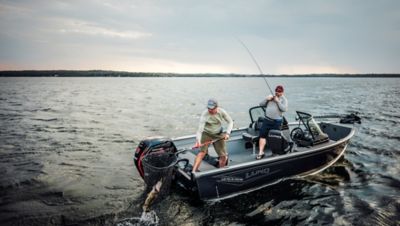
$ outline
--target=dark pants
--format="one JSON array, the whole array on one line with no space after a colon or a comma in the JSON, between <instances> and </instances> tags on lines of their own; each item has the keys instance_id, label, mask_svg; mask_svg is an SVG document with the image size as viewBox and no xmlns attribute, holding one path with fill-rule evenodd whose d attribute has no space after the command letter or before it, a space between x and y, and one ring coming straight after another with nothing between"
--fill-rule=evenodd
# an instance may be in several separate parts
<instances>
[{"instance_id":1,"label":"dark pants","mask_svg":"<svg viewBox=\"0 0 400 226\"><path fill-rule=\"evenodd\" d=\"M273 129L276 130L280 130L281 128L282 123L282 119L272 119L265 117L262 126L260 130L260 138L265 138L265 140L267 136L269 131Z\"/></svg>"}]
</instances>

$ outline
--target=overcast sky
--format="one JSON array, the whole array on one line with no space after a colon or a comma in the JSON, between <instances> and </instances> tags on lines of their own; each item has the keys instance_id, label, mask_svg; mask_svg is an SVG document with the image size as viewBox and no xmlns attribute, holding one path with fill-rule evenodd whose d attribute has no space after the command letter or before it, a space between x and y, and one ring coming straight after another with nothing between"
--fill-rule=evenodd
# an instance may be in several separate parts
<instances>
[{"instance_id":1,"label":"overcast sky","mask_svg":"<svg viewBox=\"0 0 400 226\"><path fill-rule=\"evenodd\" d=\"M146 72L205 73L233 73L258 74L259 71L244 47L239 43L238 38L250 49L265 74L345 73L400 73L400 1L396 0L339 0L335 1L309 0L277 1L269 0L219 0L211 1L183 0L143 1L129 0L0 0L0 70L50 70L54 69L85 70L95 69L123 71Z\"/></svg>"}]
</instances>

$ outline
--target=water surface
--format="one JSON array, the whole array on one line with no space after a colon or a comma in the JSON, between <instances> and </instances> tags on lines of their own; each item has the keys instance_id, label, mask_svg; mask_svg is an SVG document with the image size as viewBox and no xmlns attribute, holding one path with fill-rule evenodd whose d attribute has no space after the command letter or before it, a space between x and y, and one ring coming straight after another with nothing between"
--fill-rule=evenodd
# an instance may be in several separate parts
<instances>
[{"instance_id":1,"label":"water surface","mask_svg":"<svg viewBox=\"0 0 400 226\"><path fill-rule=\"evenodd\" d=\"M209 97L217 97L221 106L229 112L235 122L235 128L249 125L248 108L257 104L269 93L263 78L59 78L0 78L0 173L0 225L20 224L29 225L109 225L127 219L140 217L143 199L144 183L138 175L132 161L133 153L138 142L148 136L162 135L168 137L177 137L195 133L200 115ZM247 225L400 225L400 182L399 178L400 142L400 78L267 78L272 87L278 84L284 85L290 108L287 116L291 122L295 117L295 109L318 115L359 112L363 119L342 160L321 174L303 179L289 180L261 190L216 203L202 203L192 199L179 189L174 189L169 197L156 203L153 208L159 219L158 225L172 225L186 223L214 225L228 224Z\"/></svg>"}]
</instances>

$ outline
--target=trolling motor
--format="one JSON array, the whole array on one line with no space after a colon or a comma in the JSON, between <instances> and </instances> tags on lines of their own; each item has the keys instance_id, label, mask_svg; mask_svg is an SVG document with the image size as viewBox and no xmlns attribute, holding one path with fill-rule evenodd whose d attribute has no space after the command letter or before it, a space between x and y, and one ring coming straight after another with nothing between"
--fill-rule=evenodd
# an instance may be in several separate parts
<instances>
[{"instance_id":1,"label":"trolling motor","mask_svg":"<svg viewBox=\"0 0 400 226\"><path fill-rule=\"evenodd\" d=\"M361 119L357 114L359 113L352 113L348 115L347 115L340 119L340 123L347 124L352 124L356 123L361 124Z\"/></svg>"},{"instance_id":2,"label":"trolling motor","mask_svg":"<svg viewBox=\"0 0 400 226\"><path fill-rule=\"evenodd\" d=\"M357 112L346 115L323 115L313 116L314 119L321 118L321 119L328 118L340 118L339 123L346 124L352 124L356 123L361 124L361 117L357 115L360 114ZM296 120L298 120L301 118L298 116L296 116Z\"/></svg>"},{"instance_id":3,"label":"trolling motor","mask_svg":"<svg viewBox=\"0 0 400 226\"><path fill-rule=\"evenodd\" d=\"M339 123L346 124L354 124L356 123L361 124L361 117L358 116L358 114L360 113L356 112L354 113L353 113L345 115L333 115L317 116L313 116L313 118L319 118L323 119L324 118L338 118L340 119Z\"/></svg>"}]
</instances>

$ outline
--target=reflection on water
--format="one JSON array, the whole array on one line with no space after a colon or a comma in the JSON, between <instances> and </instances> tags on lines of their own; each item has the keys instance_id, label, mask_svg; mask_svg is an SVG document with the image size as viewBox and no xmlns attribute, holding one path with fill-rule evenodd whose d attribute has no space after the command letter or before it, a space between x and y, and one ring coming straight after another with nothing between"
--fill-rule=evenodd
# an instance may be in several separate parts
<instances>
[{"instance_id":1,"label":"reflection on water","mask_svg":"<svg viewBox=\"0 0 400 226\"><path fill-rule=\"evenodd\" d=\"M215 97L234 119L236 127L248 126L248 108L259 103L269 92L262 78L0 78L0 188L0 224L51 225L79 224L84 225L108 225L132 222L141 216L144 199L144 184L134 168L132 159L135 146L145 137L159 135L174 137L193 134L197 128L199 117L209 97ZM156 218L150 224L167 225L183 224L206 225L236 224L245 225L332 225L396 225L400 220L400 182L399 178L400 142L400 79L353 78L267 78L272 87L283 83L289 103L288 119L293 122L296 110L308 112L314 115L338 114L360 112L363 119L342 160L321 174L300 179L288 180L261 190L216 203L202 203L192 198L178 188L174 188L170 196L153 204Z\"/></svg>"}]
</instances>

